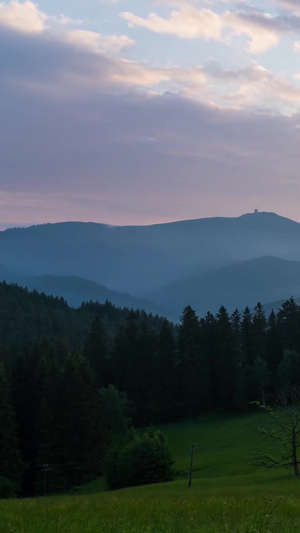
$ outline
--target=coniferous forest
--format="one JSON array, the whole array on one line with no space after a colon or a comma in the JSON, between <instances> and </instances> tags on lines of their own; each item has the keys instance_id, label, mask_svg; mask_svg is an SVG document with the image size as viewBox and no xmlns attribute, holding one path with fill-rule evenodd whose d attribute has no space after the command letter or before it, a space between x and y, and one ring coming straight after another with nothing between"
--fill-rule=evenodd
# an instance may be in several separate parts
<instances>
[{"instance_id":1,"label":"coniferous forest","mask_svg":"<svg viewBox=\"0 0 300 533\"><path fill-rule=\"evenodd\" d=\"M236 310L230 317L224 306L214 315L208 312L204 318L199 318L190 306L183 309L180 325L175 325L162 318L139 311L117 308L110 304L86 303L77 309L70 308L63 299L51 297L1 282L0 289L0 496L42 494L46 491L62 491L88 481L102 474L104 456L113 445L117 434L132 425L138 428L219 412L247 412L251 401L268 399L281 387L300 384L300 308L292 298L286 301L278 312L267 315L259 302L254 309Z\"/></svg>"}]
</instances>

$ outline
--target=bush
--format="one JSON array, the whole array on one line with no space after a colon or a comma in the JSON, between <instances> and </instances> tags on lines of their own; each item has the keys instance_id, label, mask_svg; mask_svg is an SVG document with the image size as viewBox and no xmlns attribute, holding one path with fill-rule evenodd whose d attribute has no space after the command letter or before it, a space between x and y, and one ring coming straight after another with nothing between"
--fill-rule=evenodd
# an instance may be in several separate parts
<instances>
[{"instance_id":1,"label":"bush","mask_svg":"<svg viewBox=\"0 0 300 533\"><path fill-rule=\"evenodd\" d=\"M10 480L2 476L0 476L0 498L12 498L16 496L17 490L16 484Z\"/></svg>"},{"instance_id":2,"label":"bush","mask_svg":"<svg viewBox=\"0 0 300 533\"><path fill-rule=\"evenodd\" d=\"M134 434L132 440L120 450L114 448L109 451L106 457L105 464L105 476L107 484L110 489L163 482L173 479L173 472L172 468L173 462L170 450L165 437L162 432L150 430L141 435Z\"/></svg>"}]
</instances>

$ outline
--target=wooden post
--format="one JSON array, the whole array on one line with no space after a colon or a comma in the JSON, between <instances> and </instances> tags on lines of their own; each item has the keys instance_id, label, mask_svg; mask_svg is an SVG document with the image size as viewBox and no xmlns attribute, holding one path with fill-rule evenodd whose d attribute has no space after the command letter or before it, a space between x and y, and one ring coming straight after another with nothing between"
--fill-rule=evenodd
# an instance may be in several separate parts
<instances>
[{"instance_id":1,"label":"wooden post","mask_svg":"<svg viewBox=\"0 0 300 533\"><path fill-rule=\"evenodd\" d=\"M47 496L47 472L51 470L51 469L49 464L45 464L43 465L44 479L44 496Z\"/></svg>"},{"instance_id":2,"label":"wooden post","mask_svg":"<svg viewBox=\"0 0 300 533\"><path fill-rule=\"evenodd\" d=\"M191 487L192 479L193 462L194 452L196 449L196 443L192 443L191 450L190 470L190 472L188 486Z\"/></svg>"}]
</instances>

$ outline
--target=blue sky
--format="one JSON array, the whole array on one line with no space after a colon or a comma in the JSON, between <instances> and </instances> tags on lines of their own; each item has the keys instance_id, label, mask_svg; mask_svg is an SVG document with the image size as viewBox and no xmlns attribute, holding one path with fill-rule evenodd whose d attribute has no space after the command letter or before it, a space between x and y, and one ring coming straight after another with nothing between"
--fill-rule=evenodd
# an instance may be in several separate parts
<instances>
[{"instance_id":1,"label":"blue sky","mask_svg":"<svg viewBox=\"0 0 300 533\"><path fill-rule=\"evenodd\" d=\"M248 1L208 0L58 0L8 0L0 2L1 95L0 104L0 227L67 220L89 220L114 224L146 224L173 220L211 216L235 216L255 209L274 211L299 221L300 183L300 4L299 0Z\"/></svg>"}]
</instances>

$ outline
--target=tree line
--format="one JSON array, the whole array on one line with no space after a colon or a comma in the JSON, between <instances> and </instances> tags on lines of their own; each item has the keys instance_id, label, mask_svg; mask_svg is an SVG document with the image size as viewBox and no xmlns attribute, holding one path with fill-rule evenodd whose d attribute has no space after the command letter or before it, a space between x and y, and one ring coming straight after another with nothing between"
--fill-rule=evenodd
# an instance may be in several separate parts
<instances>
[{"instance_id":1,"label":"tree line","mask_svg":"<svg viewBox=\"0 0 300 533\"><path fill-rule=\"evenodd\" d=\"M2 302L0 309L0 494L41 494L45 490L60 491L90 480L102 473L105 453L115 444L116 436L130 426L143 427L216 412L245 412L253 400L264 401L284 385L300 385L300 308L292 298L286 301L277 313L273 312L267 317L260 303L253 310L235 311L230 317L224 306L214 315L209 312L200 319L189 305L184 309L180 324L176 326L165 319L137 311L121 310L109 304L84 304L78 309L70 309L63 300L32 293L14 286L0 284Z\"/></svg>"}]
</instances>

